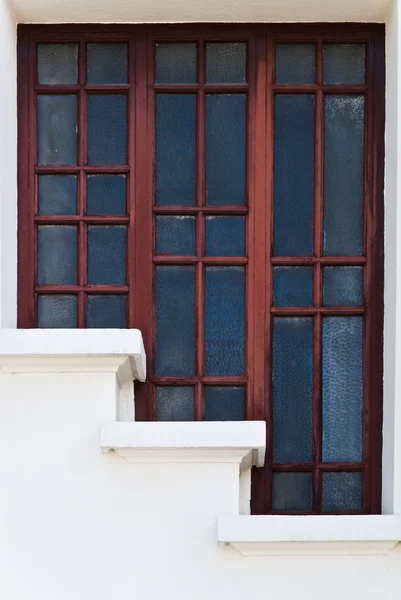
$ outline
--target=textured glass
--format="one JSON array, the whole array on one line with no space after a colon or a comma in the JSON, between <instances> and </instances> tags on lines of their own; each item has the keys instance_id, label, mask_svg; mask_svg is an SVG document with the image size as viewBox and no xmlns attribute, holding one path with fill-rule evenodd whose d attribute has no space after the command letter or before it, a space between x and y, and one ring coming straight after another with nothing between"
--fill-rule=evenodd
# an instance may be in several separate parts
<instances>
[{"instance_id":1,"label":"textured glass","mask_svg":"<svg viewBox=\"0 0 401 600\"><path fill-rule=\"evenodd\" d=\"M156 216L156 253L159 254L190 256L196 254L195 243L195 217L191 216Z\"/></svg>"},{"instance_id":2,"label":"textured glass","mask_svg":"<svg viewBox=\"0 0 401 600\"><path fill-rule=\"evenodd\" d=\"M310 512L312 509L312 487L313 481L311 473L273 473L273 495L272 499L274 512Z\"/></svg>"},{"instance_id":3,"label":"textured glass","mask_svg":"<svg viewBox=\"0 0 401 600\"><path fill-rule=\"evenodd\" d=\"M195 421L194 388L189 386L185 387L177 386L165 386L161 387L156 387L156 395L157 421Z\"/></svg>"},{"instance_id":4,"label":"textured glass","mask_svg":"<svg viewBox=\"0 0 401 600\"><path fill-rule=\"evenodd\" d=\"M69 295L38 295L38 328L77 328L77 297Z\"/></svg>"},{"instance_id":5,"label":"textured glass","mask_svg":"<svg viewBox=\"0 0 401 600\"><path fill-rule=\"evenodd\" d=\"M274 254L284 256L307 256L312 254L313 250L314 181L315 177L315 97L310 95L276 95L275 100L275 141L274 164Z\"/></svg>"},{"instance_id":6,"label":"textured glass","mask_svg":"<svg viewBox=\"0 0 401 600\"><path fill-rule=\"evenodd\" d=\"M88 226L88 284L126 284L127 248L127 234L125 226Z\"/></svg>"},{"instance_id":7,"label":"textured glass","mask_svg":"<svg viewBox=\"0 0 401 600\"><path fill-rule=\"evenodd\" d=\"M326 95L325 100L325 164L324 175L325 179L324 234L324 251L326 255L361 255L363 250L363 207L364 185L364 97L355 95Z\"/></svg>"},{"instance_id":8,"label":"textured glass","mask_svg":"<svg viewBox=\"0 0 401 600\"><path fill-rule=\"evenodd\" d=\"M47 225L38 227L38 285L51 284L61 284L68 285L77 283L77 228L73 226Z\"/></svg>"},{"instance_id":9,"label":"textured glass","mask_svg":"<svg viewBox=\"0 0 401 600\"><path fill-rule=\"evenodd\" d=\"M77 44L38 44L37 50L38 72L38 80L39 84L78 84L78 48Z\"/></svg>"},{"instance_id":10,"label":"textured glass","mask_svg":"<svg viewBox=\"0 0 401 600\"><path fill-rule=\"evenodd\" d=\"M276 44L276 83L281 84L311 84L315 83L315 44Z\"/></svg>"},{"instance_id":11,"label":"textured glass","mask_svg":"<svg viewBox=\"0 0 401 600\"><path fill-rule=\"evenodd\" d=\"M77 179L76 175L41 175L38 179L38 193L39 215L72 215L76 214L77 204Z\"/></svg>"},{"instance_id":12,"label":"textured glass","mask_svg":"<svg viewBox=\"0 0 401 600\"><path fill-rule=\"evenodd\" d=\"M242 94L232 95L221 94L223 95L207 95L206 100L206 177L207 193L206 202L210 205L232 205L245 204L246 198L246 96Z\"/></svg>"},{"instance_id":13,"label":"textured glass","mask_svg":"<svg viewBox=\"0 0 401 600\"><path fill-rule=\"evenodd\" d=\"M125 295L87 295L87 328L127 328L127 300Z\"/></svg>"},{"instance_id":14,"label":"textured glass","mask_svg":"<svg viewBox=\"0 0 401 600\"><path fill-rule=\"evenodd\" d=\"M87 215L101 215L105 214L118 215L126 214L126 196L127 188L126 175L89 175L87 178Z\"/></svg>"},{"instance_id":15,"label":"textured glass","mask_svg":"<svg viewBox=\"0 0 401 600\"><path fill-rule=\"evenodd\" d=\"M237 421L245 419L244 387L210 386L205 386L205 421Z\"/></svg>"},{"instance_id":16,"label":"textured glass","mask_svg":"<svg viewBox=\"0 0 401 600\"><path fill-rule=\"evenodd\" d=\"M312 425L313 387L313 318L307 317L283 318L274 318L273 325L273 416L274 438L273 450L274 462L306 462L312 460Z\"/></svg>"},{"instance_id":17,"label":"textured glass","mask_svg":"<svg viewBox=\"0 0 401 600\"><path fill-rule=\"evenodd\" d=\"M273 302L274 306L294 306L309 307L313 305L313 267L274 267L273 272Z\"/></svg>"},{"instance_id":18,"label":"textured glass","mask_svg":"<svg viewBox=\"0 0 401 600\"><path fill-rule=\"evenodd\" d=\"M242 376L244 372L245 320L245 273L243 267L207 267L205 275L205 375L210 376Z\"/></svg>"},{"instance_id":19,"label":"textured glass","mask_svg":"<svg viewBox=\"0 0 401 600\"><path fill-rule=\"evenodd\" d=\"M156 83L167 84L175 84L196 83L197 78L196 73L196 43L160 43L156 45Z\"/></svg>"},{"instance_id":20,"label":"textured glass","mask_svg":"<svg viewBox=\"0 0 401 600\"><path fill-rule=\"evenodd\" d=\"M325 84L365 84L365 44L325 44L323 48L323 79Z\"/></svg>"},{"instance_id":21,"label":"textured glass","mask_svg":"<svg viewBox=\"0 0 401 600\"><path fill-rule=\"evenodd\" d=\"M156 270L156 376L195 376L195 356L196 346L195 342L196 322L195 299L195 267L167 266L158 266Z\"/></svg>"},{"instance_id":22,"label":"textured glass","mask_svg":"<svg viewBox=\"0 0 401 600\"><path fill-rule=\"evenodd\" d=\"M99 164L103 165L118 164L126 164L127 160L127 100L126 96L118 95L89 95L88 100L88 148L89 164Z\"/></svg>"},{"instance_id":23,"label":"textured glass","mask_svg":"<svg viewBox=\"0 0 401 600\"><path fill-rule=\"evenodd\" d=\"M246 83L246 43L208 43L206 46L206 83L210 84L217 83Z\"/></svg>"},{"instance_id":24,"label":"textured glass","mask_svg":"<svg viewBox=\"0 0 401 600\"><path fill-rule=\"evenodd\" d=\"M127 84L127 55L128 45L124 43L89 43L87 49L87 58L88 62L87 69L87 80L88 84Z\"/></svg>"},{"instance_id":25,"label":"textured glass","mask_svg":"<svg viewBox=\"0 0 401 600\"><path fill-rule=\"evenodd\" d=\"M206 256L245 256L245 218L237 216L229 216L225 217L215 216L206 217Z\"/></svg>"},{"instance_id":26,"label":"textured glass","mask_svg":"<svg viewBox=\"0 0 401 600\"><path fill-rule=\"evenodd\" d=\"M363 317L323 317L322 379L323 401L323 462L340 462L353 461L357 462L362 460L362 405L363 385L362 381L363 371Z\"/></svg>"},{"instance_id":27,"label":"textured glass","mask_svg":"<svg viewBox=\"0 0 401 600\"><path fill-rule=\"evenodd\" d=\"M160 205L193 205L195 201L196 179L196 95L180 94L158 94L156 102L156 203Z\"/></svg>"},{"instance_id":28,"label":"textured glass","mask_svg":"<svg viewBox=\"0 0 401 600\"><path fill-rule=\"evenodd\" d=\"M362 505L362 477L360 472L349 473L345 472L327 472L323 474L323 503L322 505L323 511L330 512L361 511Z\"/></svg>"},{"instance_id":29,"label":"textured glass","mask_svg":"<svg viewBox=\"0 0 401 600\"><path fill-rule=\"evenodd\" d=\"M325 267L323 273L323 303L327 306L338 306L342 305L346 306L363 305L363 267L352 267L342 266L340 267Z\"/></svg>"},{"instance_id":30,"label":"textured glass","mask_svg":"<svg viewBox=\"0 0 401 600\"><path fill-rule=\"evenodd\" d=\"M74 165L77 161L77 97L74 95L38 95L37 100L38 122L38 163L44 165L51 165L55 164L64 165Z\"/></svg>"}]
</instances>

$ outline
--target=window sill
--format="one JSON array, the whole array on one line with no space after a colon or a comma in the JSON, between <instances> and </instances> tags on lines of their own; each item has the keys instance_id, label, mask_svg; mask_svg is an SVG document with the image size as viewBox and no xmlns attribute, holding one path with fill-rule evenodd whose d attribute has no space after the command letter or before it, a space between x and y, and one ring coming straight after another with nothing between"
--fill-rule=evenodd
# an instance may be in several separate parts
<instances>
[{"instance_id":1,"label":"window sill","mask_svg":"<svg viewBox=\"0 0 401 600\"><path fill-rule=\"evenodd\" d=\"M290 516L268 515L266 516L223 516L218 518L218 540L220 547L231 546L244 556L297 555L383 555L400 551L401 531L401 515L370 515L318 516Z\"/></svg>"}]
</instances>

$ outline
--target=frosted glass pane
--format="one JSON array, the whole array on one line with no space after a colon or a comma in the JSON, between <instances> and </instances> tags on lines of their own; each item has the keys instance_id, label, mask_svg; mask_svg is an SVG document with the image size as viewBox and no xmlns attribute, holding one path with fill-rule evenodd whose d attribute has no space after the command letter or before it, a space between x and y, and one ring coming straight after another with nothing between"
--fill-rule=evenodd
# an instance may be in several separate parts
<instances>
[{"instance_id":1,"label":"frosted glass pane","mask_svg":"<svg viewBox=\"0 0 401 600\"><path fill-rule=\"evenodd\" d=\"M275 267L273 270L273 302L274 306L301 306L309 307L313 305L313 268L309 267Z\"/></svg>"},{"instance_id":2,"label":"frosted glass pane","mask_svg":"<svg viewBox=\"0 0 401 600\"><path fill-rule=\"evenodd\" d=\"M156 45L156 83L171 84L196 83L196 43L160 43Z\"/></svg>"},{"instance_id":3,"label":"frosted glass pane","mask_svg":"<svg viewBox=\"0 0 401 600\"><path fill-rule=\"evenodd\" d=\"M194 391L194 387L168 386L156 387L156 395L157 417L158 421L195 421Z\"/></svg>"},{"instance_id":4,"label":"frosted glass pane","mask_svg":"<svg viewBox=\"0 0 401 600\"><path fill-rule=\"evenodd\" d=\"M58 84L78 84L78 48L77 44L38 44L37 49L38 73L38 80L39 84L55 85Z\"/></svg>"},{"instance_id":5,"label":"frosted glass pane","mask_svg":"<svg viewBox=\"0 0 401 600\"><path fill-rule=\"evenodd\" d=\"M127 328L127 299L125 295L87 295L87 328Z\"/></svg>"},{"instance_id":6,"label":"frosted glass pane","mask_svg":"<svg viewBox=\"0 0 401 600\"><path fill-rule=\"evenodd\" d=\"M38 295L38 328L77 328L77 296L61 295Z\"/></svg>"},{"instance_id":7,"label":"frosted glass pane","mask_svg":"<svg viewBox=\"0 0 401 600\"><path fill-rule=\"evenodd\" d=\"M76 214L77 204L77 179L76 175L42 175L38 177L39 188L38 186L39 215L72 215Z\"/></svg>"},{"instance_id":8,"label":"frosted glass pane","mask_svg":"<svg viewBox=\"0 0 401 600\"><path fill-rule=\"evenodd\" d=\"M244 387L212 386L205 386L205 421L237 421L245 419Z\"/></svg>"},{"instance_id":9,"label":"frosted glass pane","mask_svg":"<svg viewBox=\"0 0 401 600\"><path fill-rule=\"evenodd\" d=\"M127 164L127 97L122 95L89 95L88 100L88 150L89 164L102 165Z\"/></svg>"},{"instance_id":10,"label":"frosted glass pane","mask_svg":"<svg viewBox=\"0 0 401 600\"><path fill-rule=\"evenodd\" d=\"M88 84L127 84L127 59L128 45L124 43L108 43L104 44L98 43L90 43L87 47L88 60L87 73Z\"/></svg>"},{"instance_id":11,"label":"frosted glass pane","mask_svg":"<svg viewBox=\"0 0 401 600\"><path fill-rule=\"evenodd\" d=\"M206 218L206 256L245 256L245 218L237 216L229 217L212 216Z\"/></svg>"},{"instance_id":12,"label":"frosted glass pane","mask_svg":"<svg viewBox=\"0 0 401 600\"><path fill-rule=\"evenodd\" d=\"M328 267L324 268L323 277L323 303L327 306L350 306L363 304L363 267L346 267Z\"/></svg>"},{"instance_id":13,"label":"frosted glass pane","mask_svg":"<svg viewBox=\"0 0 401 600\"><path fill-rule=\"evenodd\" d=\"M315 44L276 44L276 83L281 84L311 84L315 83Z\"/></svg>"},{"instance_id":14,"label":"frosted glass pane","mask_svg":"<svg viewBox=\"0 0 401 600\"><path fill-rule=\"evenodd\" d=\"M172 255L191 256L196 254L195 243L195 217L189 216L156 216L156 253L161 254Z\"/></svg>"},{"instance_id":15,"label":"frosted glass pane","mask_svg":"<svg viewBox=\"0 0 401 600\"><path fill-rule=\"evenodd\" d=\"M74 226L47 225L38 227L38 285L51 284L61 284L68 285L77 283L77 228Z\"/></svg>"},{"instance_id":16,"label":"frosted glass pane","mask_svg":"<svg viewBox=\"0 0 401 600\"><path fill-rule=\"evenodd\" d=\"M125 226L88 226L88 284L126 284L127 246L127 234Z\"/></svg>"},{"instance_id":17,"label":"frosted glass pane","mask_svg":"<svg viewBox=\"0 0 401 600\"><path fill-rule=\"evenodd\" d=\"M246 80L246 43L208 43L206 46L206 83L244 83Z\"/></svg>"},{"instance_id":18,"label":"frosted glass pane","mask_svg":"<svg viewBox=\"0 0 401 600\"><path fill-rule=\"evenodd\" d=\"M365 44L325 44L323 48L323 78L325 84L361 84L365 83Z\"/></svg>"},{"instance_id":19,"label":"frosted glass pane","mask_svg":"<svg viewBox=\"0 0 401 600\"><path fill-rule=\"evenodd\" d=\"M313 482L311 473L273 473L273 511L278 512L310 512L312 509L312 484Z\"/></svg>"},{"instance_id":20,"label":"frosted glass pane","mask_svg":"<svg viewBox=\"0 0 401 600\"><path fill-rule=\"evenodd\" d=\"M360 472L351 473L341 472L332 472L328 473L323 473L323 511L330 512L361 511L362 506L362 476Z\"/></svg>"},{"instance_id":21,"label":"frosted glass pane","mask_svg":"<svg viewBox=\"0 0 401 600\"><path fill-rule=\"evenodd\" d=\"M38 122L38 163L44 165L73 165L77 163L77 97L74 95L38 95L37 100Z\"/></svg>"},{"instance_id":22,"label":"frosted glass pane","mask_svg":"<svg viewBox=\"0 0 401 600\"><path fill-rule=\"evenodd\" d=\"M87 178L87 215L101 215L106 214L121 215L126 213L126 194L127 188L126 175L89 175Z\"/></svg>"}]
</instances>

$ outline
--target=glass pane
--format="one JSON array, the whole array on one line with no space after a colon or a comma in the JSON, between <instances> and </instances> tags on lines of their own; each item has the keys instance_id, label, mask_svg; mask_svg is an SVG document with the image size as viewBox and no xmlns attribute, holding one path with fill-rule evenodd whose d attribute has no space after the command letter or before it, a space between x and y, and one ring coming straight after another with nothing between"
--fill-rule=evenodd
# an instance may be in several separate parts
<instances>
[{"instance_id":1,"label":"glass pane","mask_svg":"<svg viewBox=\"0 0 401 600\"><path fill-rule=\"evenodd\" d=\"M245 204L246 198L246 96L242 94L234 95L207 95L206 100L206 179L207 191L206 200L209 205L230 205Z\"/></svg>"},{"instance_id":2,"label":"glass pane","mask_svg":"<svg viewBox=\"0 0 401 600\"><path fill-rule=\"evenodd\" d=\"M87 80L88 84L127 84L127 52L128 46L124 43L108 43L104 44L96 43L89 43L87 49L88 60L87 71Z\"/></svg>"},{"instance_id":3,"label":"glass pane","mask_svg":"<svg viewBox=\"0 0 401 600\"><path fill-rule=\"evenodd\" d=\"M313 482L311 473L273 473L273 511L278 512L310 512L312 509L312 484Z\"/></svg>"},{"instance_id":4,"label":"glass pane","mask_svg":"<svg viewBox=\"0 0 401 600\"><path fill-rule=\"evenodd\" d=\"M126 284L127 244L127 234L125 226L88 226L88 284Z\"/></svg>"},{"instance_id":5,"label":"glass pane","mask_svg":"<svg viewBox=\"0 0 401 600\"><path fill-rule=\"evenodd\" d=\"M351 473L341 472L329 472L323 473L323 503L322 507L324 511L331 512L356 511L361 511L362 497L362 476L360 472Z\"/></svg>"},{"instance_id":6,"label":"glass pane","mask_svg":"<svg viewBox=\"0 0 401 600\"><path fill-rule=\"evenodd\" d=\"M245 217L212 217L206 217L206 256L245 256Z\"/></svg>"},{"instance_id":7,"label":"glass pane","mask_svg":"<svg viewBox=\"0 0 401 600\"><path fill-rule=\"evenodd\" d=\"M325 44L323 50L323 78L325 84L365 84L365 44Z\"/></svg>"},{"instance_id":8,"label":"glass pane","mask_svg":"<svg viewBox=\"0 0 401 600\"><path fill-rule=\"evenodd\" d=\"M75 215L77 207L77 177L74 175L41 175L38 179L38 193L39 215Z\"/></svg>"},{"instance_id":9,"label":"glass pane","mask_svg":"<svg viewBox=\"0 0 401 600\"><path fill-rule=\"evenodd\" d=\"M156 376L195 376L195 337L196 327L195 294L195 267L170 266L156 267Z\"/></svg>"},{"instance_id":10,"label":"glass pane","mask_svg":"<svg viewBox=\"0 0 401 600\"><path fill-rule=\"evenodd\" d=\"M242 376L244 372L245 320L245 273L243 267L207 267L205 275L205 375L210 376Z\"/></svg>"},{"instance_id":11,"label":"glass pane","mask_svg":"<svg viewBox=\"0 0 401 600\"><path fill-rule=\"evenodd\" d=\"M274 164L274 254L284 256L304 256L311 255L313 251L314 180L315 176L315 100L313 95L277 95L275 99L275 141Z\"/></svg>"},{"instance_id":12,"label":"glass pane","mask_svg":"<svg viewBox=\"0 0 401 600\"><path fill-rule=\"evenodd\" d=\"M89 175L87 178L87 215L101 215L106 214L121 215L126 213L126 175Z\"/></svg>"},{"instance_id":13,"label":"glass pane","mask_svg":"<svg viewBox=\"0 0 401 600\"><path fill-rule=\"evenodd\" d=\"M276 44L276 83L281 84L311 84L315 83L315 44Z\"/></svg>"},{"instance_id":14,"label":"glass pane","mask_svg":"<svg viewBox=\"0 0 401 600\"><path fill-rule=\"evenodd\" d=\"M313 305L313 267L275 267L273 270L274 285L273 286L273 302L274 306L301 306L309 307Z\"/></svg>"},{"instance_id":15,"label":"glass pane","mask_svg":"<svg viewBox=\"0 0 401 600\"><path fill-rule=\"evenodd\" d=\"M194 387L165 386L163 387L156 387L156 395L157 417L158 421L195 421L194 396Z\"/></svg>"},{"instance_id":16,"label":"glass pane","mask_svg":"<svg viewBox=\"0 0 401 600\"><path fill-rule=\"evenodd\" d=\"M358 306L363 304L363 267L346 267L325 267L323 273L323 303L327 306L337 306L341 305L348 306L356 305Z\"/></svg>"},{"instance_id":17,"label":"glass pane","mask_svg":"<svg viewBox=\"0 0 401 600\"><path fill-rule=\"evenodd\" d=\"M205 386L205 421L237 421L245 419L244 387L210 386Z\"/></svg>"},{"instance_id":18,"label":"glass pane","mask_svg":"<svg viewBox=\"0 0 401 600\"><path fill-rule=\"evenodd\" d=\"M363 207L364 185L364 97L353 95L328 95L325 99L325 165L324 174L325 178L324 237L324 250L326 255L361 255L363 250Z\"/></svg>"},{"instance_id":19,"label":"glass pane","mask_svg":"<svg viewBox=\"0 0 401 600\"><path fill-rule=\"evenodd\" d=\"M77 62L78 54L78 49L77 44L38 44L37 50L38 72L38 80L39 84L78 84L78 66Z\"/></svg>"},{"instance_id":20,"label":"glass pane","mask_svg":"<svg viewBox=\"0 0 401 600\"><path fill-rule=\"evenodd\" d=\"M61 295L40 295L38 298L38 328L77 328L77 296Z\"/></svg>"},{"instance_id":21,"label":"glass pane","mask_svg":"<svg viewBox=\"0 0 401 600\"><path fill-rule=\"evenodd\" d=\"M196 95L180 94L158 94L156 104L156 203L160 205L193 205L195 201L196 179Z\"/></svg>"},{"instance_id":22,"label":"glass pane","mask_svg":"<svg viewBox=\"0 0 401 600\"><path fill-rule=\"evenodd\" d=\"M210 84L217 83L242 83L246 82L246 43L208 43L206 46L206 83Z\"/></svg>"},{"instance_id":23,"label":"glass pane","mask_svg":"<svg viewBox=\"0 0 401 600\"><path fill-rule=\"evenodd\" d=\"M88 146L89 164L126 164L127 160L127 100L126 96L118 95L90 95L88 98Z\"/></svg>"},{"instance_id":24,"label":"glass pane","mask_svg":"<svg viewBox=\"0 0 401 600\"><path fill-rule=\"evenodd\" d=\"M37 98L38 122L38 163L44 165L50 165L54 164L65 165L73 165L77 163L77 97L73 95L39 95Z\"/></svg>"},{"instance_id":25,"label":"glass pane","mask_svg":"<svg viewBox=\"0 0 401 600\"><path fill-rule=\"evenodd\" d=\"M167 84L175 84L196 83L197 79L196 72L196 43L162 43L156 45L156 83Z\"/></svg>"},{"instance_id":26,"label":"glass pane","mask_svg":"<svg viewBox=\"0 0 401 600\"><path fill-rule=\"evenodd\" d=\"M74 226L59 226L47 225L38 227L38 285L51 284L61 284L68 285L77 283L77 228Z\"/></svg>"},{"instance_id":27,"label":"glass pane","mask_svg":"<svg viewBox=\"0 0 401 600\"><path fill-rule=\"evenodd\" d=\"M191 256L196 254L195 243L195 217L191 216L156 216L156 254Z\"/></svg>"},{"instance_id":28,"label":"glass pane","mask_svg":"<svg viewBox=\"0 0 401 600\"><path fill-rule=\"evenodd\" d=\"M127 328L127 300L125 295L87 295L87 328Z\"/></svg>"},{"instance_id":29,"label":"glass pane","mask_svg":"<svg viewBox=\"0 0 401 600\"><path fill-rule=\"evenodd\" d=\"M302 318L274 318L273 323L273 408L274 442L273 448L274 462L306 462L312 460L312 433L313 381L313 318L308 317Z\"/></svg>"},{"instance_id":30,"label":"glass pane","mask_svg":"<svg viewBox=\"0 0 401 600\"><path fill-rule=\"evenodd\" d=\"M362 366L363 356L363 317L324 317L323 322L323 350L322 359L323 379L322 383L323 393L323 462L340 462L353 461L357 462L362 460L362 405L363 385L362 380L363 370Z\"/></svg>"}]
</instances>

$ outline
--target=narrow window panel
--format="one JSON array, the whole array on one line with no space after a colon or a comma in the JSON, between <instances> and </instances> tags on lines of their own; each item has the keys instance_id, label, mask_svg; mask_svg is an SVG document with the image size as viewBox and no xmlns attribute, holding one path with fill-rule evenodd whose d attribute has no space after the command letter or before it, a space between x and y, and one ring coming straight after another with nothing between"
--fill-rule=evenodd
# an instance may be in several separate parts
<instances>
[{"instance_id":1,"label":"narrow window panel","mask_svg":"<svg viewBox=\"0 0 401 600\"><path fill-rule=\"evenodd\" d=\"M315 83L315 44L276 44L276 83L281 84L311 84Z\"/></svg>"},{"instance_id":2,"label":"narrow window panel","mask_svg":"<svg viewBox=\"0 0 401 600\"><path fill-rule=\"evenodd\" d=\"M311 95L276 95L275 100L275 140L274 163L274 255L279 256L307 256L312 254L313 250L314 181L315 177L315 98Z\"/></svg>"},{"instance_id":3,"label":"narrow window panel","mask_svg":"<svg viewBox=\"0 0 401 600\"><path fill-rule=\"evenodd\" d=\"M156 83L161 84L185 84L196 83L197 79L196 68L196 43L160 43L156 45Z\"/></svg>"},{"instance_id":4,"label":"narrow window panel","mask_svg":"<svg viewBox=\"0 0 401 600\"><path fill-rule=\"evenodd\" d=\"M292 318L278 317L273 320L273 454L274 462L307 462L312 460L313 396L313 319L309 317L298 317Z\"/></svg>"},{"instance_id":5,"label":"narrow window panel","mask_svg":"<svg viewBox=\"0 0 401 600\"><path fill-rule=\"evenodd\" d=\"M128 45L125 43L90 43L87 47L87 80L88 84L127 84L127 63Z\"/></svg>"},{"instance_id":6,"label":"narrow window panel","mask_svg":"<svg viewBox=\"0 0 401 600\"><path fill-rule=\"evenodd\" d=\"M363 251L363 223L364 171L364 97L356 95L327 95L325 99L325 124L324 213L324 254L329 255L361 255Z\"/></svg>"},{"instance_id":7,"label":"narrow window panel","mask_svg":"<svg viewBox=\"0 0 401 600\"><path fill-rule=\"evenodd\" d=\"M283 306L292 307L290 306L309 307L313 305L313 267L274 267L273 272L273 304L278 307Z\"/></svg>"},{"instance_id":8,"label":"narrow window panel","mask_svg":"<svg viewBox=\"0 0 401 600\"><path fill-rule=\"evenodd\" d=\"M323 304L326 306L358 306L363 305L363 267L351 267L343 266L341 267L325 267L323 273Z\"/></svg>"},{"instance_id":9,"label":"narrow window panel","mask_svg":"<svg viewBox=\"0 0 401 600\"><path fill-rule=\"evenodd\" d=\"M41 175L38 179L38 203L39 215L75 215L77 211L77 175Z\"/></svg>"},{"instance_id":10,"label":"narrow window panel","mask_svg":"<svg viewBox=\"0 0 401 600\"><path fill-rule=\"evenodd\" d=\"M160 386L156 388L156 396L157 418L160 421L195 421L195 415L194 388L187 386Z\"/></svg>"},{"instance_id":11,"label":"narrow window panel","mask_svg":"<svg viewBox=\"0 0 401 600\"><path fill-rule=\"evenodd\" d=\"M47 85L74 84L78 84L78 48L77 44L38 44L37 49L38 83Z\"/></svg>"},{"instance_id":12,"label":"narrow window panel","mask_svg":"<svg viewBox=\"0 0 401 600\"><path fill-rule=\"evenodd\" d=\"M312 509L312 499L313 479L311 473L273 473L273 485L272 506L274 512L310 512Z\"/></svg>"},{"instance_id":13,"label":"narrow window panel","mask_svg":"<svg viewBox=\"0 0 401 600\"><path fill-rule=\"evenodd\" d=\"M70 295L38 295L38 328L77 328L77 297Z\"/></svg>"},{"instance_id":14,"label":"narrow window panel","mask_svg":"<svg viewBox=\"0 0 401 600\"><path fill-rule=\"evenodd\" d=\"M195 376L196 337L195 284L195 267L167 266L158 266L156 270L156 376Z\"/></svg>"},{"instance_id":15,"label":"narrow window panel","mask_svg":"<svg viewBox=\"0 0 401 600\"><path fill-rule=\"evenodd\" d=\"M127 328L127 297L124 295L87 295L87 328Z\"/></svg>"},{"instance_id":16,"label":"narrow window panel","mask_svg":"<svg viewBox=\"0 0 401 600\"><path fill-rule=\"evenodd\" d=\"M156 101L156 204L161 205L191 205L195 204L196 180L196 94L158 94Z\"/></svg>"},{"instance_id":17,"label":"narrow window panel","mask_svg":"<svg viewBox=\"0 0 401 600\"><path fill-rule=\"evenodd\" d=\"M88 284L102 284L106 285L117 284L126 285L127 251L127 228L124 226L108 226L88 226Z\"/></svg>"},{"instance_id":18,"label":"narrow window panel","mask_svg":"<svg viewBox=\"0 0 401 600\"><path fill-rule=\"evenodd\" d=\"M116 175L88 175L87 180L87 215L102 215L106 214L115 215L122 215L126 213L126 203L127 183L125 175L120 174Z\"/></svg>"},{"instance_id":19,"label":"narrow window panel","mask_svg":"<svg viewBox=\"0 0 401 600\"><path fill-rule=\"evenodd\" d=\"M96 165L121 165L127 163L127 97L122 95L89 95L88 100L88 150L89 164Z\"/></svg>"},{"instance_id":20,"label":"narrow window panel","mask_svg":"<svg viewBox=\"0 0 401 600\"><path fill-rule=\"evenodd\" d=\"M244 354L245 346L245 273L243 267L207 267L205 275L205 375L210 376L243 376L245 368Z\"/></svg>"},{"instance_id":21,"label":"narrow window panel","mask_svg":"<svg viewBox=\"0 0 401 600\"><path fill-rule=\"evenodd\" d=\"M38 95L37 100L38 128L38 163L42 165L73 165L77 163L77 97L74 95Z\"/></svg>"},{"instance_id":22,"label":"narrow window panel","mask_svg":"<svg viewBox=\"0 0 401 600\"><path fill-rule=\"evenodd\" d=\"M69 285L77 284L77 228L74 226L44 225L38 227L38 285L45 285L58 284Z\"/></svg>"},{"instance_id":23,"label":"narrow window panel","mask_svg":"<svg viewBox=\"0 0 401 600\"><path fill-rule=\"evenodd\" d=\"M244 387L214 386L205 386L205 421L239 421L245 419L245 406Z\"/></svg>"},{"instance_id":24,"label":"narrow window panel","mask_svg":"<svg viewBox=\"0 0 401 600\"><path fill-rule=\"evenodd\" d=\"M246 83L246 43L206 43L206 83L210 84L223 83Z\"/></svg>"},{"instance_id":25,"label":"narrow window panel","mask_svg":"<svg viewBox=\"0 0 401 600\"><path fill-rule=\"evenodd\" d=\"M360 472L327 472L323 474L323 502L322 507L324 512L338 512L361 511L362 507L362 476Z\"/></svg>"},{"instance_id":26,"label":"narrow window panel","mask_svg":"<svg viewBox=\"0 0 401 600\"><path fill-rule=\"evenodd\" d=\"M195 217L191 216L156 216L156 253L162 255L171 255L192 256L196 254L195 241Z\"/></svg>"},{"instance_id":27,"label":"narrow window panel","mask_svg":"<svg viewBox=\"0 0 401 600\"><path fill-rule=\"evenodd\" d=\"M206 218L206 256L245 256L245 217L235 216L211 216Z\"/></svg>"},{"instance_id":28,"label":"narrow window panel","mask_svg":"<svg viewBox=\"0 0 401 600\"><path fill-rule=\"evenodd\" d=\"M323 79L325 84L365 84L365 44L325 44L323 48Z\"/></svg>"}]
</instances>

